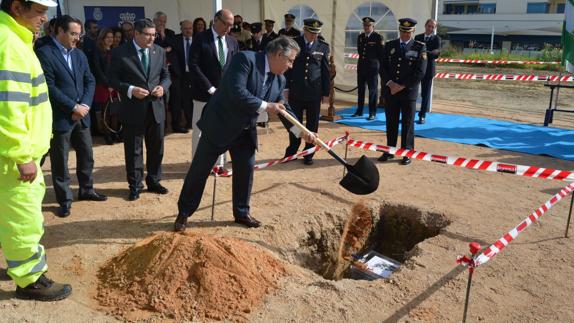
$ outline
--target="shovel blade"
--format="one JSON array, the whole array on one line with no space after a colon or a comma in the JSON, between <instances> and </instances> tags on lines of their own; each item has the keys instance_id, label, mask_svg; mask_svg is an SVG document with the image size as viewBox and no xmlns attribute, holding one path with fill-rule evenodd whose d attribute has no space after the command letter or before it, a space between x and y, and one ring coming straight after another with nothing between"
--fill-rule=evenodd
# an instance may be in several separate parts
<instances>
[{"instance_id":1,"label":"shovel blade","mask_svg":"<svg viewBox=\"0 0 574 323\"><path fill-rule=\"evenodd\" d=\"M348 171L344 178L338 183L343 187L352 193L359 195L364 195L369 194L377 190L379 185L379 173L377 168L372 161L364 155L353 165L345 164Z\"/></svg>"}]
</instances>

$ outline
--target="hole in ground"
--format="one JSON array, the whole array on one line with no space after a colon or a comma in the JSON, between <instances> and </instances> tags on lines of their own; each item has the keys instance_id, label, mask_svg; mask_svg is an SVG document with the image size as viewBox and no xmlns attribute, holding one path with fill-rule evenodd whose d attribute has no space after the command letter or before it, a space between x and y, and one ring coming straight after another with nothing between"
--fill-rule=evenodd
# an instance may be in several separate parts
<instances>
[{"instance_id":1,"label":"hole in ground","mask_svg":"<svg viewBox=\"0 0 574 323\"><path fill-rule=\"evenodd\" d=\"M444 214L425 212L411 206L401 205L384 204L369 207L359 202L353 209L347 219L341 219L341 223L334 223L330 228L324 225L308 232L306 239L300 243L301 248L297 258L300 265L310 269L327 279L336 280L343 278L352 278L348 272L354 255L361 256L372 250L402 263L417 254L417 244L429 238L439 235L442 230L451 223Z\"/></svg>"}]
</instances>

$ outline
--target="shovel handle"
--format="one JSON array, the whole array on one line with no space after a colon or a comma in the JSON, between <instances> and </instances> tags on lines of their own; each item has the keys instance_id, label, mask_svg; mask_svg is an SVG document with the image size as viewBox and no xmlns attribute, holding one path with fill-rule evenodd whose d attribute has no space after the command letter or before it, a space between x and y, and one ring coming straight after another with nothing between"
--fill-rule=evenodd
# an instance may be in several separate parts
<instances>
[{"instance_id":1,"label":"shovel handle","mask_svg":"<svg viewBox=\"0 0 574 323\"><path fill-rule=\"evenodd\" d=\"M279 110L280 114L302 131L308 134L309 134L313 133L310 131L294 117L286 111L284 110ZM321 138L316 137L316 142L323 148L330 152L331 148L324 142L320 139Z\"/></svg>"}]
</instances>

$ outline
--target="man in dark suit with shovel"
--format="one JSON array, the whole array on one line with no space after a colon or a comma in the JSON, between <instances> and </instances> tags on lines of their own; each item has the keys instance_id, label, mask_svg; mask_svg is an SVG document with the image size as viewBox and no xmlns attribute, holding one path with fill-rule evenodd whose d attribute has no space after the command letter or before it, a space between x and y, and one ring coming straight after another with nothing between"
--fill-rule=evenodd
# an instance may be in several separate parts
<instances>
[{"instance_id":1,"label":"man in dark suit with shovel","mask_svg":"<svg viewBox=\"0 0 574 323\"><path fill-rule=\"evenodd\" d=\"M196 155L187 174L178 202L179 213L174 225L174 231L185 231L187 224L187 219L198 209L207 179L219 155L229 151L233 161L233 199L233 214L236 223L251 227L258 227L262 224L251 215L249 203L253 179L253 169L255 161L255 150L257 146L257 133L256 124L259 113L264 111L275 114L282 110L289 109L289 105L284 105L285 100L282 93L286 83L283 73L291 67L300 49L296 42L286 37L280 37L268 44L266 52L258 53L247 51L236 54L222 79L218 89L207 105L204 113L197 125L202 132L197 148ZM308 134L303 136L306 141L314 142L314 135ZM293 133L299 133L293 129Z\"/></svg>"}]
</instances>

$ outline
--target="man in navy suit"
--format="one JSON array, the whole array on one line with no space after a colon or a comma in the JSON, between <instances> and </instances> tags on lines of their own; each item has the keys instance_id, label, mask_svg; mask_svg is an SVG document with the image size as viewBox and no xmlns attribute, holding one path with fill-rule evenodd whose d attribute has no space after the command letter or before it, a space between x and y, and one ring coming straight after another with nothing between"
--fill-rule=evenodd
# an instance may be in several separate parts
<instances>
[{"instance_id":1,"label":"man in navy suit","mask_svg":"<svg viewBox=\"0 0 574 323\"><path fill-rule=\"evenodd\" d=\"M233 160L232 197L235 222L250 227L259 227L260 223L250 213L249 203L253 180L253 169L255 161L255 150L257 146L257 133L256 124L259 113L266 111L273 114L290 107L284 105L285 99L282 94L286 81L282 74L290 68L300 50L296 42L287 37L282 36L268 44L267 52L256 53L246 50L235 55L219 86L218 90L207 104L203 115L197 125L202 132L196 152L184 182L178 203L179 212L174 227L175 231L185 231L188 217L196 211L200 203L207 179L214 164L219 155L229 151ZM305 136L305 140L314 141L314 136Z\"/></svg>"},{"instance_id":2,"label":"man in navy suit","mask_svg":"<svg viewBox=\"0 0 574 323\"><path fill-rule=\"evenodd\" d=\"M72 200L72 193L70 187L70 177L68 169L68 157L70 146L76 151L77 161L77 174L79 185L78 200L106 201L107 197L94 191L92 173L94 164L90 128L90 118L89 113L95 89L95 80L90 71L87 59L84 53L76 48L79 41L82 29L81 20L65 15L57 19L55 36L50 43L38 49L37 54L44 71L49 90L49 95L53 111L53 137L51 141L50 155L53 184L57 201L61 205L56 215L60 217L69 217Z\"/></svg>"},{"instance_id":3,"label":"man in navy suit","mask_svg":"<svg viewBox=\"0 0 574 323\"><path fill-rule=\"evenodd\" d=\"M201 132L196 125L202 114L204 107L218 88L223 74L230 64L233 55L240 51L236 38L228 36L234 21L234 17L231 11L226 9L222 9L215 14L212 27L194 37L191 50L190 65L191 73L193 78L192 85L193 106L192 157L195 155ZM225 154L217 164L223 166Z\"/></svg>"},{"instance_id":4,"label":"man in navy suit","mask_svg":"<svg viewBox=\"0 0 574 323\"><path fill-rule=\"evenodd\" d=\"M169 69L172 80L172 84L170 89L169 106L171 113L171 118L172 132L177 133L188 133L187 129L192 128L192 121L193 101L191 95L192 78L191 71L189 67L189 60L191 49L193 30L193 22L189 20L185 20L180 23L182 33L175 36L172 51L167 55L171 63ZM185 128L182 124L182 113L185 117Z\"/></svg>"},{"instance_id":5,"label":"man in navy suit","mask_svg":"<svg viewBox=\"0 0 574 323\"><path fill-rule=\"evenodd\" d=\"M130 192L127 200L134 201L139 199L143 186L142 182L144 175L143 146L144 140L146 147L146 159L147 175L145 179L148 192L159 194L168 194L168 189L161 185L161 167L164 149L164 133L165 111L163 97L171 83L166 61L166 55L164 49L154 43L156 32L154 23L148 19L135 21L134 26L135 31L133 40L114 49L108 74L111 87L120 93L122 104L119 116L124 128L124 147L127 177Z\"/></svg>"}]
</instances>

